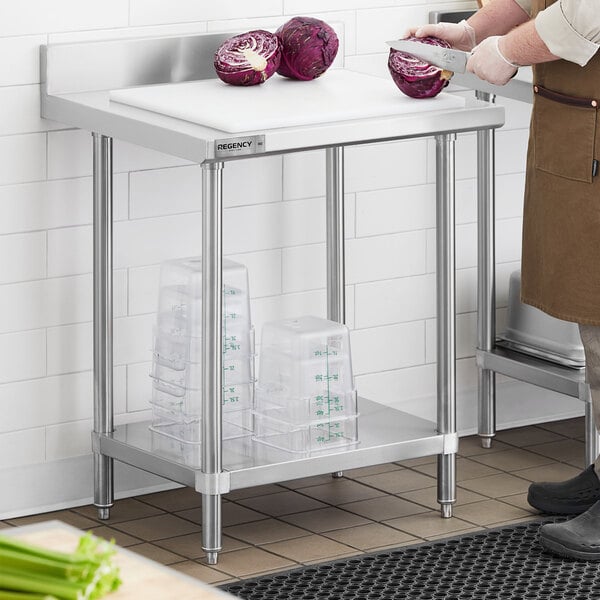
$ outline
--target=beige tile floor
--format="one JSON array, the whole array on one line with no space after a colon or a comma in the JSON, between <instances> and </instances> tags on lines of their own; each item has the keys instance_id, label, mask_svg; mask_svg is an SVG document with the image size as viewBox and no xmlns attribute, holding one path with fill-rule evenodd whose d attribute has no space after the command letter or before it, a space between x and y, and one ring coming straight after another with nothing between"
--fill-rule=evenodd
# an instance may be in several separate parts
<instances>
[{"instance_id":1,"label":"beige tile floor","mask_svg":"<svg viewBox=\"0 0 600 600\"><path fill-rule=\"evenodd\" d=\"M107 538L114 538L118 544L207 582L217 584L314 563L415 543L537 518L537 513L526 503L526 492L531 480L562 480L573 476L583 467L584 445L584 419L570 420L504 431L498 434L492 449L484 450L475 436L461 439L457 464L458 499L452 519L440 519L436 497L436 457L429 457L344 472L343 479L333 479L328 475L235 491L225 497L223 508L223 551L216 566L206 565L201 548L201 529L200 496L185 488L116 501L109 521L98 522L95 507L87 506L53 513L0 521L0 529L55 518Z\"/></svg>"}]
</instances>

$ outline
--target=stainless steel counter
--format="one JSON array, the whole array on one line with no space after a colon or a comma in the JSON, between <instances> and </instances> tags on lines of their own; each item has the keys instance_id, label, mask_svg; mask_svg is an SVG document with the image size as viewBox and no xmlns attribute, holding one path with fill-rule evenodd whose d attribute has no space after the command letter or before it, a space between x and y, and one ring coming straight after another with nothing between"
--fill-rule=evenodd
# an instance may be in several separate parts
<instances>
[{"instance_id":1,"label":"stainless steel counter","mask_svg":"<svg viewBox=\"0 0 600 600\"><path fill-rule=\"evenodd\" d=\"M600 435L595 427L589 387L585 382L585 369L572 368L518 351L505 341L496 337L495 286L495 208L493 203L480 202L478 209L478 303L477 326L478 337L476 356L478 368L478 431L484 447L490 448L496 432L496 387L495 374L499 373L516 379L576 398L585 403L585 460L588 465L594 462L600 451ZM533 100L533 73L531 67L521 67L514 78L503 86L490 85L471 74L455 74L452 80L453 84L475 91L478 98L493 103L497 97L520 101L531 104ZM430 22L458 22L472 15L474 11L435 11L430 14ZM494 135L492 131L490 147L486 149L481 143L478 150L493 157L495 152Z\"/></svg>"},{"instance_id":2,"label":"stainless steel counter","mask_svg":"<svg viewBox=\"0 0 600 600\"><path fill-rule=\"evenodd\" d=\"M585 403L585 463L589 465L594 463L600 451L600 435L595 427L590 390L585 380L585 369L566 366L519 351L508 342L496 336L495 287L495 213L493 205L481 206L478 221L478 341L476 355L478 370L478 397L479 415L478 432L481 438L483 447L490 448L496 432L496 389L495 374L499 373L516 379L576 398ZM494 102L497 97L532 103L533 99L532 83L533 77L531 67L522 67L515 78L504 86L490 85L471 75L461 77L457 83L475 90L478 97Z\"/></svg>"},{"instance_id":3,"label":"stainless steel counter","mask_svg":"<svg viewBox=\"0 0 600 600\"><path fill-rule=\"evenodd\" d=\"M427 455L438 455L438 495L442 516L451 517L456 495L455 256L454 229L455 141L457 132L477 132L479 147L490 150L492 129L504 124L503 108L472 98L463 107L419 112L416 100L414 112L341 121L330 120L318 124L245 132L242 137L197 124L109 101L109 90L124 87L213 78L212 55L225 35L207 34L193 36L50 45L42 48L43 117L94 132L94 427L95 503L102 518L108 518L113 501L113 458L196 488L202 495L203 545L209 563L215 564L221 547L221 495L232 489L330 472ZM249 135L259 136L263 144L260 154L249 153L242 157L325 148L327 173L327 292L328 318L344 322L344 146L428 136L436 137L437 249L437 423L427 422L366 399L360 401L359 445L355 448L298 459L288 455L267 453L250 443L238 448L221 440L222 308L221 303L223 172L227 162L241 157L238 153L219 152L219 145L237 142ZM145 423L114 428L112 390L112 141L113 137L201 163L204 178L201 192L203 261L203 390L202 441L199 464L188 464L181 457L155 449ZM479 154L479 198L482 205L493 204L493 156L482 150Z\"/></svg>"}]
</instances>

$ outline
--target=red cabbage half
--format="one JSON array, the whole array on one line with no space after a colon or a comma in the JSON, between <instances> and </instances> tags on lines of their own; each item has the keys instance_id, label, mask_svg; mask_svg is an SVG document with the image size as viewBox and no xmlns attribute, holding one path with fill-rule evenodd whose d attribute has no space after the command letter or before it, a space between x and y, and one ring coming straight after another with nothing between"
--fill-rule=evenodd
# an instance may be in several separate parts
<instances>
[{"instance_id":1,"label":"red cabbage half","mask_svg":"<svg viewBox=\"0 0 600 600\"><path fill-rule=\"evenodd\" d=\"M414 98L431 98L437 95L448 83L453 73L434 66L419 59L410 54L390 48L388 67L394 81L400 90L407 95ZM409 37L408 40L446 47L451 47L446 41L435 37L425 37L421 38Z\"/></svg>"},{"instance_id":2,"label":"red cabbage half","mask_svg":"<svg viewBox=\"0 0 600 600\"><path fill-rule=\"evenodd\" d=\"M219 78L229 84L247 86L259 84L265 81L275 73L280 64L281 56L281 51L278 39L274 34L263 30L254 30L228 39L217 49L214 59L215 70Z\"/></svg>"},{"instance_id":3,"label":"red cabbage half","mask_svg":"<svg viewBox=\"0 0 600 600\"><path fill-rule=\"evenodd\" d=\"M329 67L335 59L339 46L339 40L333 28L326 23L318 19L310 17L294 17L279 28L276 32L282 48L282 59L277 73L283 76L300 80L312 80L323 74Z\"/></svg>"}]
</instances>

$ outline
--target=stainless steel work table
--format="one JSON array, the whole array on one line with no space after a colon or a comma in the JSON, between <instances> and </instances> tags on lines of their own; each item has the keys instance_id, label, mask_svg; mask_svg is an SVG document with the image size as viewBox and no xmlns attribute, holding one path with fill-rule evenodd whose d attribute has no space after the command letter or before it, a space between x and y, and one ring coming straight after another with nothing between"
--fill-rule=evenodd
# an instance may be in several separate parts
<instances>
[{"instance_id":1,"label":"stainless steel work table","mask_svg":"<svg viewBox=\"0 0 600 600\"><path fill-rule=\"evenodd\" d=\"M478 430L483 448L490 448L496 432L496 391L495 372L579 399L585 403L585 460L588 465L594 462L600 451L600 437L595 425L589 387L585 382L585 370L551 362L516 350L504 340L496 337L495 270L495 204L491 203L481 204L478 216L478 262L477 347L476 356L478 368ZM533 100L533 76L531 67L521 67L513 79L503 86L493 85L481 80L469 73L454 75L452 83L475 91L478 99L493 103L497 96L532 104ZM430 23L447 22L457 23L475 14L470 10L445 10L430 12ZM493 153L495 143L493 130L491 145Z\"/></svg>"},{"instance_id":2,"label":"stainless steel work table","mask_svg":"<svg viewBox=\"0 0 600 600\"><path fill-rule=\"evenodd\" d=\"M478 221L478 339L476 355L478 370L478 394L479 420L478 431L484 447L490 448L496 432L496 393L495 374L499 373L515 379L576 398L585 403L585 461L588 466L595 461L600 449L600 438L595 425L589 387L585 381L585 369L560 364L518 351L510 343L496 336L495 287L495 218L494 203L489 203L485 214ZM478 98L492 102L496 96L517 100L531 104L533 100L532 71L526 66L506 86L495 86L482 81L471 75L455 77L457 84L476 90Z\"/></svg>"},{"instance_id":3,"label":"stainless steel work table","mask_svg":"<svg viewBox=\"0 0 600 600\"><path fill-rule=\"evenodd\" d=\"M133 86L213 78L212 53L226 35L205 34L194 36L49 45L42 48L43 117L93 132L94 224L94 424L93 443L95 478L94 500L101 518L107 519L113 502L113 459L118 460L194 488L202 494L203 546L209 563L215 564L221 547L221 495L235 489L326 473L337 475L343 470L430 455L438 454L438 496L443 517L450 517L455 500L457 436L455 402L455 242L454 234L455 142L457 132L478 132L478 200L480 209L494 203L492 129L503 125L504 109L472 98L461 108L288 127L244 133L242 137L152 112L110 102L108 91ZM221 441L221 355L222 181L224 164L239 157L219 154L218 144L248 137L263 143L261 156L322 148L326 149L327 279L327 318L343 322L345 315L344 280L344 146L434 136L436 141L437 251L437 424L366 399L359 399L359 444L355 449L331 451L296 460L249 442L243 446ZM113 137L202 164L202 232L203 278L202 302L203 374L202 464L198 468L184 463L182 459L153 451L147 422L113 427L112 368L112 142Z\"/></svg>"}]
</instances>

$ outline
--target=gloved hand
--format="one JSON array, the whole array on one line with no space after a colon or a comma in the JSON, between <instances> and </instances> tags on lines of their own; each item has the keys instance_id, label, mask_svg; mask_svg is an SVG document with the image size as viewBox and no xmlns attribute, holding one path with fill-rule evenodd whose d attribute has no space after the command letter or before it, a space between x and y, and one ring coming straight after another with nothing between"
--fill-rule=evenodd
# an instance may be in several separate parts
<instances>
[{"instance_id":1,"label":"gloved hand","mask_svg":"<svg viewBox=\"0 0 600 600\"><path fill-rule=\"evenodd\" d=\"M467 71L473 73L481 79L493 84L500 85L506 84L514 75L517 71L519 66L512 63L503 55L499 47L500 36L492 36L487 38L473 49L472 54L467 63Z\"/></svg>"},{"instance_id":2,"label":"gloved hand","mask_svg":"<svg viewBox=\"0 0 600 600\"><path fill-rule=\"evenodd\" d=\"M434 36L442 39L446 41L454 48L466 51L471 51L476 44L476 37L474 29L464 20L458 23L447 23L429 24L411 27L405 31L402 37L406 38L412 35L418 37Z\"/></svg>"}]
</instances>

